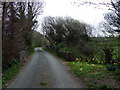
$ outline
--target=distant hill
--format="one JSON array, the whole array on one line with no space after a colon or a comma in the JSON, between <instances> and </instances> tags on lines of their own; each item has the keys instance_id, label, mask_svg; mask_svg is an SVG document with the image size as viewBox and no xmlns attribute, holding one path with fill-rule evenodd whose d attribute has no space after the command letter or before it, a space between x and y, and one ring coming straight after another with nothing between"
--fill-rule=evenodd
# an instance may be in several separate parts
<instances>
[{"instance_id":1,"label":"distant hill","mask_svg":"<svg viewBox=\"0 0 120 90\"><path fill-rule=\"evenodd\" d=\"M36 47L41 46L43 47L49 44L49 42L45 37L44 35L37 31L33 31L33 43Z\"/></svg>"}]
</instances>

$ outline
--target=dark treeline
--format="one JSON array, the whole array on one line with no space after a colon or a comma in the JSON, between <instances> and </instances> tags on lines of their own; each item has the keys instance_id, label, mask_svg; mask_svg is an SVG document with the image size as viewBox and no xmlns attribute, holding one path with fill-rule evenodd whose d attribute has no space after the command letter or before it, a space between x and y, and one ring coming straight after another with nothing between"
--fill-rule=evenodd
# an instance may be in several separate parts
<instances>
[{"instance_id":1,"label":"dark treeline","mask_svg":"<svg viewBox=\"0 0 120 90\"><path fill-rule=\"evenodd\" d=\"M10 61L14 59L19 60L21 51L30 49L32 44L32 36L33 32L37 25L37 21L36 21L38 14L39 16L42 12L43 4L43 2L2 2L2 11L3 9L2 16L2 49L3 69L7 68L9 64Z\"/></svg>"},{"instance_id":2,"label":"dark treeline","mask_svg":"<svg viewBox=\"0 0 120 90\"><path fill-rule=\"evenodd\" d=\"M79 21L69 17L46 17L45 16L44 21L42 24L44 34L45 32L45 36L50 42L50 46L48 48L52 50L57 52L57 54L62 55L66 57L67 57L69 58L65 58L70 61L72 60L76 60L74 58L79 56L79 57L83 58L84 56L88 56L88 57L92 55L94 52L93 48L89 46L91 45L88 43L90 40L89 32L91 32L91 27L88 25L84 23L80 22Z\"/></svg>"},{"instance_id":3,"label":"dark treeline","mask_svg":"<svg viewBox=\"0 0 120 90\"><path fill-rule=\"evenodd\" d=\"M81 44L82 40L85 39L83 40L88 40L88 32L91 32L90 28L89 30L86 28L90 27L89 25L82 23L81 23L77 20L73 19L69 17L47 17L43 19L45 20L44 21L42 25L43 29L43 31L46 35L46 38L50 40L48 41L50 41L52 45L56 45L63 42L64 43L68 46L70 45L72 46L73 44L73 46Z\"/></svg>"}]
</instances>

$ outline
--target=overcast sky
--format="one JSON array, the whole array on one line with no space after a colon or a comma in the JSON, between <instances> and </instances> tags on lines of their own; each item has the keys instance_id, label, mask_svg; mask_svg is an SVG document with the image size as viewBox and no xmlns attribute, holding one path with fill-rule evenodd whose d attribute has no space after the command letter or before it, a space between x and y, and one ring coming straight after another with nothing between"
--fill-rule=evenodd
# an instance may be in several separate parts
<instances>
[{"instance_id":1,"label":"overcast sky","mask_svg":"<svg viewBox=\"0 0 120 90\"><path fill-rule=\"evenodd\" d=\"M98 28L99 24L104 18L104 14L108 12L109 10L107 9L109 8L104 5L100 5L98 4L105 2L103 3L108 3L111 1L109 0L44 0L46 4L45 5L43 10L44 10L43 14L39 16L38 21L39 19L39 23L40 25L42 21L45 16L69 16L78 20L86 23L92 25L90 26L95 26L93 27ZM95 5L90 5L88 4L84 5L80 5L80 3L85 2L88 1L95 3ZM95 35L102 34L99 29L99 32L97 28L97 33L95 33ZM42 32L40 30L40 26L38 29L38 31Z\"/></svg>"}]
</instances>

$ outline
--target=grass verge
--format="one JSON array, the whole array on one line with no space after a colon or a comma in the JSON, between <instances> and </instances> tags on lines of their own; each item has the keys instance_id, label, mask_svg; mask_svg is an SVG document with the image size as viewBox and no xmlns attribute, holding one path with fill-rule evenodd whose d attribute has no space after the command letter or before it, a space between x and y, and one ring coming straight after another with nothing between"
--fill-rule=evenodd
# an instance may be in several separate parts
<instances>
[{"instance_id":1,"label":"grass verge","mask_svg":"<svg viewBox=\"0 0 120 90\"><path fill-rule=\"evenodd\" d=\"M3 81L2 86L3 87L7 86L8 81L12 79L14 75L15 76L19 71L20 64L19 63L15 63L17 64L14 64L9 68L7 70L3 71L2 78L2 83Z\"/></svg>"},{"instance_id":2,"label":"grass verge","mask_svg":"<svg viewBox=\"0 0 120 90\"><path fill-rule=\"evenodd\" d=\"M2 76L2 87L6 87L8 84L7 83L19 72L21 64L17 61L16 61L12 63L11 67L6 70L3 71ZM27 55L24 59L25 60L22 60L26 62L29 58L29 56L30 56L34 53L34 49L29 49Z\"/></svg>"},{"instance_id":3,"label":"grass verge","mask_svg":"<svg viewBox=\"0 0 120 90\"><path fill-rule=\"evenodd\" d=\"M88 88L103 88L101 89L106 88L119 88L120 83L119 85L118 80L119 82L118 78L120 78L120 70L112 71L108 71L104 65L96 64L92 64L85 62L70 62L66 64L69 66L70 66L72 72L80 77L83 82Z\"/></svg>"}]
</instances>

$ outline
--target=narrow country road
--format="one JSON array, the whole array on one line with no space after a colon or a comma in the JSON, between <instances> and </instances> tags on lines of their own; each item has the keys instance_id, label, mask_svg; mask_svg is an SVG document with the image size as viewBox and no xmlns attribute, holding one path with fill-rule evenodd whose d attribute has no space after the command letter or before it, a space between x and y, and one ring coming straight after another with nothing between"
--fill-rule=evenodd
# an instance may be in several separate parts
<instances>
[{"instance_id":1,"label":"narrow country road","mask_svg":"<svg viewBox=\"0 0 120 90\"><path fill-rule=\"evenodd\" d=\"M81 85L79 80L73 75L71 74L65 65L63 65L61 61L47 52L45 51L39 52L37 51L36 50L31 58L22 69L15 79L11 82L11 84L6 88L82 88L82 85Z\"/></svg>"}]
</instances>

